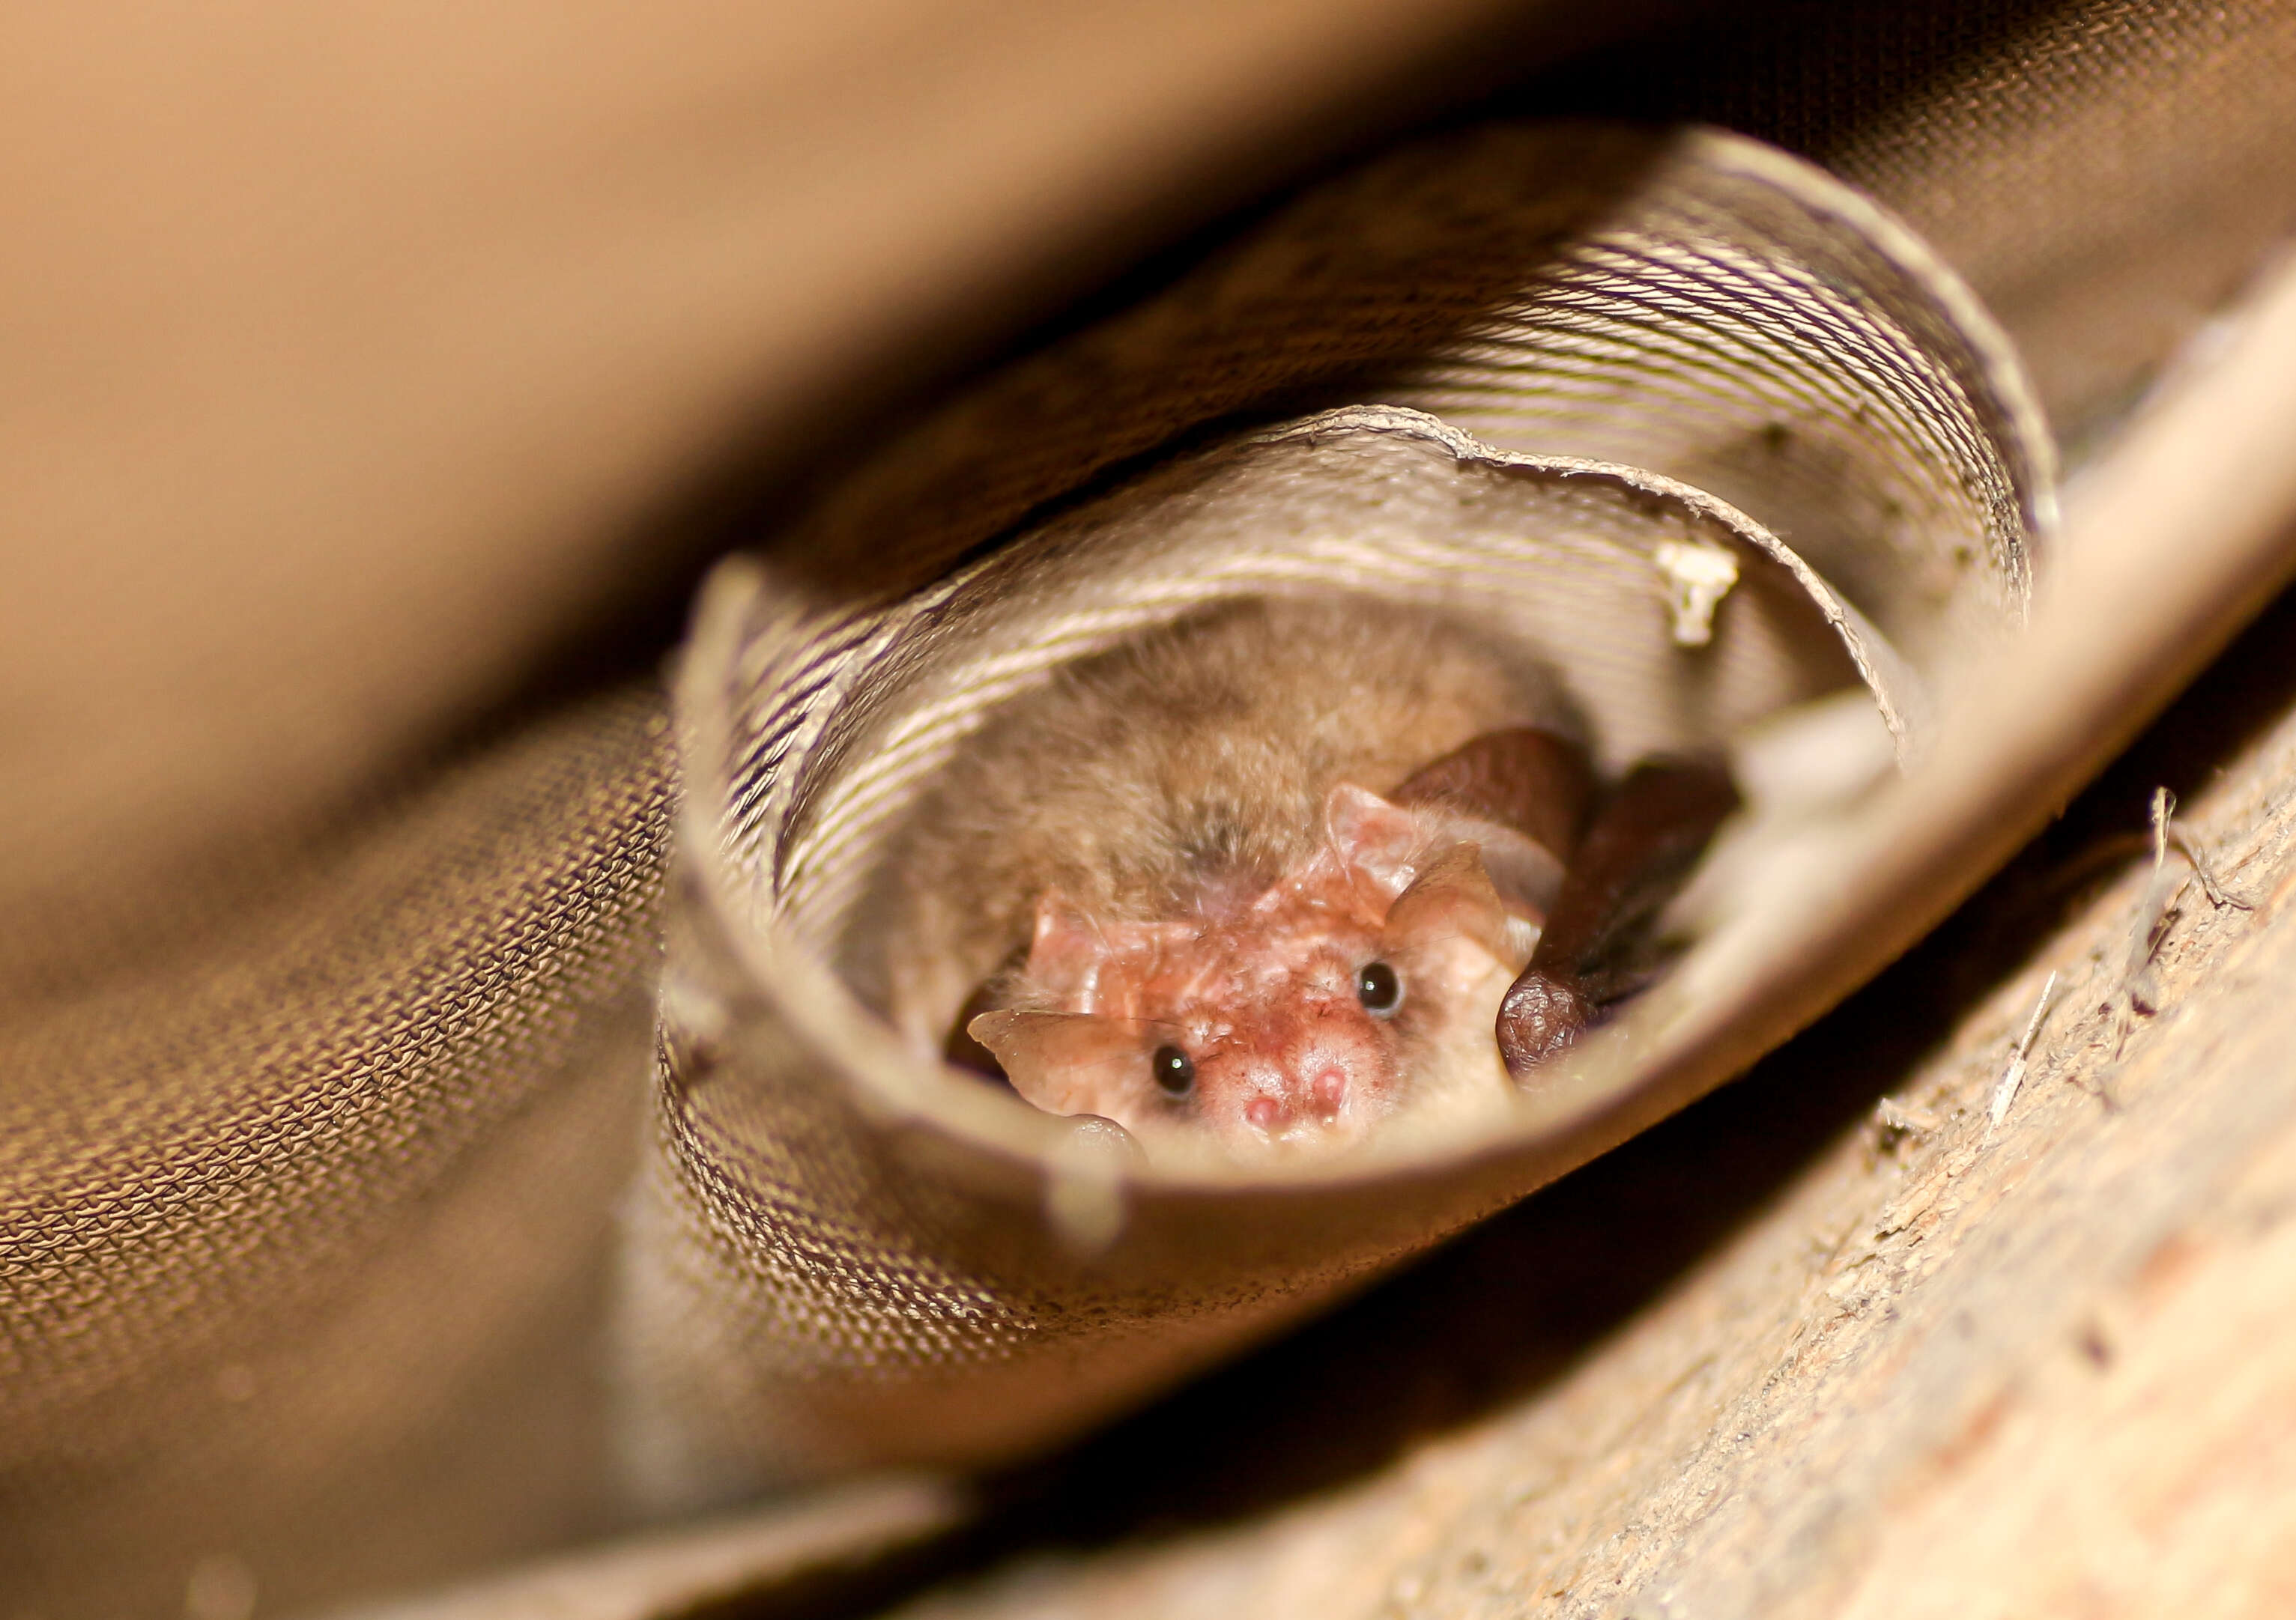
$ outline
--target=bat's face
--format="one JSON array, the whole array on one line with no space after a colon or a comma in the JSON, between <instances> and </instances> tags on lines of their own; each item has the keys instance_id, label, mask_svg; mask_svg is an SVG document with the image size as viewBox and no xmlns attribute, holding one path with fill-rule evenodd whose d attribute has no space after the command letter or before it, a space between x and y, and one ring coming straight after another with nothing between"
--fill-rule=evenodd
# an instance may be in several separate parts
<instances>
[{"instance_id":1,"label":"bat's face","mask_svg":"<svg viewBox=\"0 0 2296 1620\"><path fill-rule=\"evenodd\" d=\"M1499 1076L1491 1031L1497 1004L1536 934L1492 885L1482 849L1357 788L1333 792L1324 848L1258 896L1187 919L1146 923L1095 921L1053 893L1040 898L1021 1010L985 1014L971 1026L1025 1099L1052 1112L1111 1117L1146 1141L1194 1131L1242 1158L1357 1144L1463 1062Z\"/></svg>"}]
</instances>

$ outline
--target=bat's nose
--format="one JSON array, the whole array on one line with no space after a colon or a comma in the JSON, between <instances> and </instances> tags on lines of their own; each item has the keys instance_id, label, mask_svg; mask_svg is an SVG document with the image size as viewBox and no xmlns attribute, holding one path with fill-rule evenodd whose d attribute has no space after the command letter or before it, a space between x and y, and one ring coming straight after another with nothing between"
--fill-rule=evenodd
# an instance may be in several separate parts
<instances>
[{"instance_id":1,"label":"bat's nose","mask_svg":"<svg viewBox=\"0 0 2296 1620\"><path fill-rule=\"evenodd\" d=\"M1297 1120L1328 1124L1343 1113L1350 1081L1344 1066L1334 1059L1318 1054L1292 1072L1298 1079L1280 1082L1250 1099L1242 1110L1246 1122L1259 1131L1272 1133Z\"/></svg>"}]
</instances>

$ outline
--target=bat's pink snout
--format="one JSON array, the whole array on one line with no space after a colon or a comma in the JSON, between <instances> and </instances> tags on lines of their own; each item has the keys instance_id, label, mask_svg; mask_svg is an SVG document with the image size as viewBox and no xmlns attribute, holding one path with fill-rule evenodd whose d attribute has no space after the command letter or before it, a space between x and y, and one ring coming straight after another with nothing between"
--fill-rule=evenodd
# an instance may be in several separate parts
<instances>
[{"instance_id":1,"label":"bat's pink snout","mask_svg":"<svg viewBox=\"0 0 2296 1620\"><path fill-rule=\"evenodd\" d=\"M1272 1132L1287 1123L1295 1114L1328 1124L1344 1110L1349 1084L1348 1073L1338 1062L1326 1061L1298 1088L1296 1100L1266 1093L1253 1097L1242 1110L1246 1123L1263 1132Z\"/></svg>"}]
</instances>

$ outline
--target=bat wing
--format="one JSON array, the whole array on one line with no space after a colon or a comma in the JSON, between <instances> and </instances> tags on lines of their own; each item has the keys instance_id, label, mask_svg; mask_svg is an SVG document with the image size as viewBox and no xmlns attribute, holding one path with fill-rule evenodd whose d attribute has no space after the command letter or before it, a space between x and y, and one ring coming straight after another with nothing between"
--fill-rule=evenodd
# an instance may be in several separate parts
<instances>
[{"instance_id":1,"label":"bat wing","mask_svg":"<svg viewBox=\"0 0 2296 1620\"><path fill-rule=\"evenodd\" d=\"M1389 796L1398 804L1446 810L1461 818L1504 827L1546 851L1560 863L1569 863L1584 829L1595 787L1594 770L1583 746L1554 732L1538 727L1516 727L1482 734L1416 771Z\"/></svg>"}]
</instances>

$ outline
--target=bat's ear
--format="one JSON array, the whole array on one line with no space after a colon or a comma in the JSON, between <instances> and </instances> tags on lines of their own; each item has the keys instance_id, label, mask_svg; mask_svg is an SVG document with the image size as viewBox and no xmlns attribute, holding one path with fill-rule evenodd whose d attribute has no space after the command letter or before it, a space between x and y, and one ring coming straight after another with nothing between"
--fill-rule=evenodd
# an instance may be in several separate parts
<instances>
[{"instance_id":1,"label":"bat's ear","mask_svg":"<svg viewBox=\"0 0 2296 1620\"><path fill-rule=\"evenodd\" d=\"M1390 901L1409 886L1435 832L1428 817L1420 811L1396 805L1366 790L1349 782L1332 787L1324 806L1327 844L1350 876L1367 883Z\"/></svg>"},{"instance_id":2,"label":"bat's ear","mask_svg":"<svg viewBox=\"0 0 2296 1620\"><path fill-rule=\"evenodd\" d=\"M1032 940L1024 972L1033 987L1048 997L1084 1013L1092 1011L1097 994L1100 971L1111 953L1111 945L1093 921L1058 889L1047 889L1038 899Z\"/></svg>"},{"instance_id":3,"label":"bat's ear","mask_svg":"<svg viewBox=\"0 0 2296 1620\"><path fill-rule=\"evenodd\" d=\"M1136 1113L1141 1100L1152 1085L1152 1061L1154 1050L1168 1032L1145 1021L1090 1015L1000 1010L980 1015L970 1022L967 1032L994 1054L1018 1094L1037 1108L1059 1115L1091 1114L1116 1117Z\"/></svg>"},{"instance_id":4,"label":"bat's ear","mask_svg":"<svg viewBox=\"0 0 2296 1620\"><path fill-rule=\"evenodd\" d=\"M1475 818L1456 817L1444 821L1444 834L1477 846L1490 882L1508 911L1541 924L1553 907L1564 875L1563 863L1546 846L1509 827Z\"/></svg>"},{"instance_id":5,"label":"bat's ear","mask_svg":"<svg viewBox=\"0 0 2296 1620\"><path fill-rule=\"evenodd\" d=\"M1547 847L1516 830L1444 803L1398 805L1351 783L1333 787L1325 805L1326 839L1349 873L1366 880L1389 900L1396 899L1454 845L1471 844L1479 848L1490 880L1505 908L1535 921L1543 920L1560 886L1563 863Z\"/></svg>"},{"instance_id":6,"label":"bat's ear","mask_svg":"<svg viewBox=\"0 0 2296 1620\"><path fill-rule=\"evenodd\" d=\"M1406 952L1414 944L1432 939L1463 937L1474 941L1496 959L1508 955L1508 913L1479 848L1461 842L1427 868L1393 904L1382 930L1382 950L1390 953Z\"/></svg>"}]
</instances>

